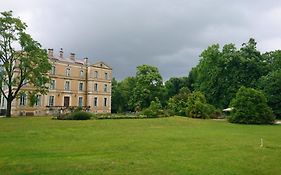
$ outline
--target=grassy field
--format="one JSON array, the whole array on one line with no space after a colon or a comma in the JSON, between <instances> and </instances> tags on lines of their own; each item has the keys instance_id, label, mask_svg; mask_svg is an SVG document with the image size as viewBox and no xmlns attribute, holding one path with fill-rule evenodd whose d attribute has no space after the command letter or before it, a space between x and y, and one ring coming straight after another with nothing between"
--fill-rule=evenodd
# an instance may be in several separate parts
<instances>
[{"instance_id":1,"label":"grassy field","mask_svg":"<svg viewBox=\"0 0 281 175\"><path fill-rule=\"evenodd\" d=\"M122 175L129 174L138 175L158 174L162 175L169 174L225 174L229 175L234 174L281 174L281 125L266 126L230 124L224 121L204 120L197 120L177 117L156 119L112 120L68 121L60 121L45 117L0 119L0 174L6 175L13 174L53 174L118 174ZM260 138L264 139L264 147L260 147Z\"/></svg>"}]
</instances>

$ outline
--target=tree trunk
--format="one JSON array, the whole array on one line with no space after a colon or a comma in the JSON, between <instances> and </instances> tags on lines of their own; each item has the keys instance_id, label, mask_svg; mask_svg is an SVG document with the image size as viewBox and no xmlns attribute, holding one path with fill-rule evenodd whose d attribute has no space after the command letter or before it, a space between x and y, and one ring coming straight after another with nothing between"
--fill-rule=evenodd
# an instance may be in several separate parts
<instances>
[{"instance_id":1,"label":"tree trunk","mask_svg":"<svg viewBox=\"0 0 281 175\"><path fill-rule=\"evenodd\" d=\"M11 113L12 99L11 101L8 97L7 102L6 118L7 117L11 117Z\"/></svg>"}]
</instances>

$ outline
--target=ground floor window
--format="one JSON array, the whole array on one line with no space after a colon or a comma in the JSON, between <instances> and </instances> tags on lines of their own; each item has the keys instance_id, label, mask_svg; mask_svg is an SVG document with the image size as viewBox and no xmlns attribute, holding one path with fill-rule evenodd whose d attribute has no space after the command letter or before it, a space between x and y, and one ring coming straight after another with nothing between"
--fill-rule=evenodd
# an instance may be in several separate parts
<instances>
[{"instance_id":1,"label":"ground floor window","mask_svg":"<svg viewBox=\"0 0 281 175\"><path fill-rule=\"evenodd\" d=\"M94 97L94 107L97 107L98 103L98 98L96 97Z\"/></svg>"},{"instance_id":2,"label":"ground floor window","mask_svg":"<svg viewBox=\"0 0 281 175\"><path fill-rule=\"evenodd\" d=\"M106 108L107 104L107 98L104 98L104 105Z\"/></svg>"},{"instance_id":3,"label":"ground floor window","mask_svg":"<svg viewBox=\"0 0 281 175\"><path fill-rule=\"evenodd\" d=\"M79 97L78 102L78 106L81 107L83 106L83 97Z\"/></svg>"}]
</instances>

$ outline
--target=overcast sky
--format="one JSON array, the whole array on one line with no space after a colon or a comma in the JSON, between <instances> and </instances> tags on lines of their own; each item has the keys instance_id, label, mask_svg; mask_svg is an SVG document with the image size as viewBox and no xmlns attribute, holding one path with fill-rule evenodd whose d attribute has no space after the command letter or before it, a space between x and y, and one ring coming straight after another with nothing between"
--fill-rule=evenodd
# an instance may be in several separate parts
<instances>
[{"instance_id":1,"label":"overcast sky","mask_svg":"<svg viewBox=\"0 0 281 175\"><path fill-rule=\"evenodd\" d=\"M174 77L187 76L189 71L198 63L200 53L210 45L217 43L221 44L234 43L238 48L251 37L255 38L258 43L258 48L263 52L272 50L281 49L281 0L237 0L233 1L225 0L0 0L0 11L12 10L15 16L20 17L28 26L28 31L34 39L40 42L44 48L53 48L56 53L61 47L67 55L72 51L80 58L88 57L92 63L101 60L109 64L113 69L113 76L120 80L126 77L135 75L136 65L147 64L157 66L165 80Z\"/></svg>"}]
</instances>

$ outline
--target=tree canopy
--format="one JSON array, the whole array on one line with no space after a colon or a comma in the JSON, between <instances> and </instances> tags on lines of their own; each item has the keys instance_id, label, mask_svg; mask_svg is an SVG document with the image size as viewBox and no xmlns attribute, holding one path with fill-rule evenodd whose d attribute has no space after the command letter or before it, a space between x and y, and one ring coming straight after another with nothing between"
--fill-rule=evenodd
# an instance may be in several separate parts
<instances>
[{"instance_id":1,"label":"tree canopy","mask_svg":"<svg viewBox=\"0 0 281 175\"><path fill-rule=\"evenodd\" d=\"M133 88L132 97L129 102L130 106L134 108L136 110L141 110L145 108L149 107L150 103L157 97L158 99L162 99L163 91L163 83L162 76L161 76L157 67L146 65L142 65L137 67L136 80L135 87Z\"/></svg>"},{"instance_id":2,"label":"tree canopy","mask_svg":"<svg viewBox=\"0 0 281 175\"><path fill-rule=\"evenodd\" d=\"M247 88L243 86L237 91L235 98L232 99L230 106L234 108L231 114L231 117L229 118L230 122L236 123L253 124L269 124L273 123L275 118L272 114L272 110L271 109L267 104L267 100L265 95L260 91L256 90L252 88Z\"/></svg>"},{"instance_id":3,"label":"tree canopy","mask_svg":"<svg viewBox=\"0 0 281 175\"><path fill-rule=\"evenodd\" d=\"M206 95L207 101L219 108L224 108L228 106L230 101L241 86L252 87L256 87L257 82L260 77L264 75L268 74L269 70L268 70L266 65L265 58L261 54L256 48L256 43L254 39L250 39L247 43L244 43L240 49L237 49L234 44L225 44L221 51L218 44L210 46L202 52L201 57L200 63L191 71L190 77L193 81L193 85L194 89L202 92Z\"/></svg>"},{"instance_id":4,"label":"tree canopy","mask_svg":"<svg viewBox=\"0 0 281 175\"><path fill-rule=\"evenodd\" d=\"M32 37L28 34L26 32L27 25L18 18L12 17L12 11L2 12L0 19L0 74L1 80L3 85L0 91L7 101L7 111L6 116L11 116L11 103L17 96L22 87L27 84L33 87L34 93L38 92L43 93L47 91L46 83L48 83L49 79L47 73L51 66L48 61L47 52L46 50L42 49L40 43L32 39Z\"/></svg>"}]
</instances>

